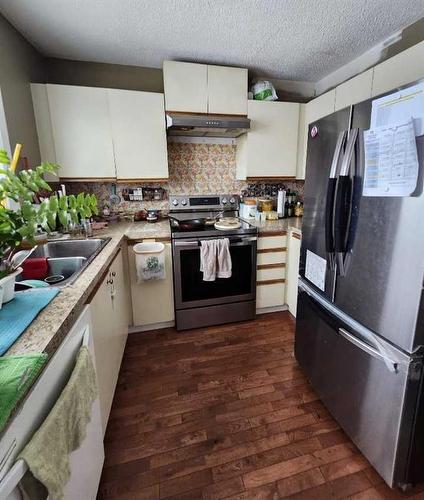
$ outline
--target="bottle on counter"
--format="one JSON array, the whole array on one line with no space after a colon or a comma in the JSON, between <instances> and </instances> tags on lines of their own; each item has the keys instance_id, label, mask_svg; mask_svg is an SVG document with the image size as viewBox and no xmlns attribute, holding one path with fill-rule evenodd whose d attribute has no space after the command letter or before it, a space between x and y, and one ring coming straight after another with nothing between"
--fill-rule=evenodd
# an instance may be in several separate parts
<instances>
[{"instance_id":1,"label":"bottle on counter","mask_svg":"<svg viewBox=\"0 0 424 500\"><path fill-rule=\"evenodd\" d=\"M303 208L302 203L301 201L297 201L294 209L294 213L295 217L301 217L303 212Z\"/></svg>"},{"instance_id":2,"label":"bottle on counter","mask_svg":"<svg viewBox=\"0 0 424 500\"><path fill-rule=\"evenodd\" d=\"M292 201L289 203L287 217L289 218L294 216L294 202Z\"/></svg>"},{"instance_id":3,"label":"bottle on counter","mask_svg":"<svg viewBox=\"0 0 424 500\"><path fill-rule=\"evenodd\" d=\"M284 213L283 218L288 218L290 204L289 199L287 196L284 207Z\"/></svg>"}]
</instances>

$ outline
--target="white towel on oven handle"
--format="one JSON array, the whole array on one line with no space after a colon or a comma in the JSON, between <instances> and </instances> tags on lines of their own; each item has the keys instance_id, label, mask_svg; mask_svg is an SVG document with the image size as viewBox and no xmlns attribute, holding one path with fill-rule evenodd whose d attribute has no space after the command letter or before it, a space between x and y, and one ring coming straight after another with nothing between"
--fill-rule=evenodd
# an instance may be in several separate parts
<instances>
[{"instance_id":1,"label":"white towel on oven handle","mask_svg":"<svg viewBox=\"0 0 424 500\"><path fill-rule=\"evenodd\" d=\"M230 242L228 238L226 238L217 240L217 278L230 278L232 274L232 263L230 251Z\"/></svg>"},{"instance_id":2,"label":"white towel on oven handle","mask_svg":"<svg viewBox=\"0 0 424 500\"><path fill-rule=\"evenodd\" d=\"M203 272L203 281L215 281L217 272L217 240L213 239L211 240L201 240L200 257L200 271Z\"/></svg>"}]
</instances>

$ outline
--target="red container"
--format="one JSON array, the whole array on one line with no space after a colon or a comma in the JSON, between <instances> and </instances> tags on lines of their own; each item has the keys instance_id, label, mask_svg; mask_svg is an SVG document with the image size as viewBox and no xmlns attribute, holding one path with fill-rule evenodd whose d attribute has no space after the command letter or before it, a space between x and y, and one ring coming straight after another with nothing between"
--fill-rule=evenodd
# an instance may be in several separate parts
<instances>
[{"instance_id":1,"label":"red container","mask_svg":"<svg viewBox=\"0 0 424 500\"><path fill-rule=\"evenodd\" d=\"M21 276L25 279L43 279L47 277L48 273L48 263L47 258L43 257L37 258L28 258L22 265L23 271Z\"/></svg>"}]
</instances>

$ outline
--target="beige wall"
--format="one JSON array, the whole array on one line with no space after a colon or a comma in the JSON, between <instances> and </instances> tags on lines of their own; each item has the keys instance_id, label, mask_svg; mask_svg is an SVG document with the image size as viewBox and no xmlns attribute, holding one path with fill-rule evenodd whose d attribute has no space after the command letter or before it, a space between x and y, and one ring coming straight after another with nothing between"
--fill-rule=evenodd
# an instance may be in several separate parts
<instances>
[{"instance_id":1,"label":"beige wall","mask_svg":"<svg viewBox=\"0 0 424 500\"><path fill-rule=\"evenodd\" d=\"M12 26L5 18L0 15L0 87L9 139L10 146L12 151L16 142L22 143L24 147L22 155L27 156L31 165L35 165L41 162L30 88L30 82L42 82L44 78L44 62L42 57Z\"/></svg>"},{"instance_id":2,"label":"beige wall","mask_svg":"<svg viewBox=\"0 0 424 500\"><path fill-rule=\"evenodd\" d=\"M163 74L161 69L109 64L100 63L65 60L53 58L46 58L46 75L48 83L58 84L79 85L97 87L114 88L163 93Z\"/></svg>"}]
</instances>

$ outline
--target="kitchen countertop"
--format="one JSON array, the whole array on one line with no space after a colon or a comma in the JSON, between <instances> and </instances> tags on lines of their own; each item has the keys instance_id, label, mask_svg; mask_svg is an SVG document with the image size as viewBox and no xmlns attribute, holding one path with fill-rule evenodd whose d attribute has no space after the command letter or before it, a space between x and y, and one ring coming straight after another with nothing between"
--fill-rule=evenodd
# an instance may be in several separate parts
<instances>
[{"instance_id":1,"label":"kitchen countertop","mask_svg":"<svg viewBox=\"0 0 424 500\"><path fill-rule=\"evenodd\" d=\"M271 220L261 221L251 220L247 221L254 226L258 227L259 233L264 232L276 232L287 231L291 229L295 229L300 231L302 227L302 217L292 217L285 219Z\"/></svg>"},{"instance_id":2,"label":"kitchen countertop","mask_svg":"<svg viewBox=\"0 0 424 500\"><path fill-rule=\"evenodd\" d=\"M111 225L106 229L94 232L94 237L111 238L108 243L82 273L75 282L62 288L60 292L36 318L4 355L18 355L38 352L44 352L52 356L66 336L75 322L102 277L121 247L126 244L126 240L134 242L149 238L169 239L171 234L168 219L154 223L142 222L123 222ZM266 222L251 221L261 232L286 231L290 228L301 229L301 219L293 218ZM10 420L25 399L26 395L14 410ZM1 434L9 427L6 426Z\"/></svg>"},{"instance_id":3,"label":"kitchen countertop","mask_svg":"<svg viewBox=\"0 0 424 500\"><path fill-rule=\"evenodd\" d=\"M95 237L105 238L110 236L111 240L87 268L83 272L74 283L64 287L58 295L37 317L4 355L14 355L32 352L45 352L51 355L60 344L77 318L99 279L110 264L125 239L132 241L142 240L148 238L170 238L170 229L168 219L154 223L140 222L124 222L111 225L105 230L95 231ZM259 228L259 232L273 232L286 231L291 228L301 229L302 218L291 218L272 221L248 221Z\"/></svg>"},{"instance_id":4,"label":"kitchen countertop","mask_svg":"<svg viewBox=\"0 0 424 500\"><path fill-rule=\"evenodd\" d=\"M50 355L54 353L78 317L91 293L117 253L125 238L134 241L150 238L170 238L170 231L168 219L157 223L137 222L126 222L110 225L108 229L95 231L94 237L106 238L110 237L111 241L106 245L93 261L81 274L74 283L64 287L56 297L37 317L13 345L8 350L4 355L15 355L33 352L45 352Z\"/></svg>"},{"instance_id":5,"label":"kitchen countertop","mask_svg":"<svg viewBox=\"0 0 424 500\"><path fill-rule=\"evenodd\" d=\"M122 222L111 225L106 229L99 231L95 231L95 236L102 238L110 237L112 239L77 279L74 283L63 288L57 296L38 316L5 354L5 356L33 352L45 352L50 355L55 351L78 317L87 300L105 271L115 256L124 239L132 241L142 240L148 238L170 238L171 234L168 219L154 223L144 222ZM301 229L303 219L295 217L288 219L281 219L273 221L249 221L259 229L259 233L264 232L274 232L286 231L292 228Z\"/></svg>"}]
</instances>

